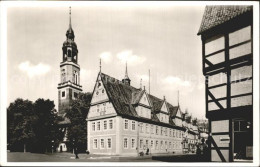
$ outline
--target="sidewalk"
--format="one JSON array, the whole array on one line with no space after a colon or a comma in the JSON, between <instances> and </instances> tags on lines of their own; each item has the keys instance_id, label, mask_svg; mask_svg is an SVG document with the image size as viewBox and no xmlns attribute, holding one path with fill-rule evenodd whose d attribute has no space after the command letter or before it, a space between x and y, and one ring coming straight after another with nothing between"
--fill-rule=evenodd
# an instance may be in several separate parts
<instances>
[{"instance_id":1,"label":"sidewalk","mask_svg":"<svg viewBox=\"0 0 260 167\"><path fill-rule=\"evenodd\" d=\"M87 154L81 153L83 154L79 154L79 158L82 159L127 159L150 159L154 156L171 156L188 155L186 154L181 154L163 153L154 153L147 155L142 156L132 155L113 155L91 154ZM71 158L71 159L75 158L75 154L74 154L67 152L63 152L61 153L57 153L49 154L47 155L51 155L62 158Z\"/></svg>"}]
</instances>

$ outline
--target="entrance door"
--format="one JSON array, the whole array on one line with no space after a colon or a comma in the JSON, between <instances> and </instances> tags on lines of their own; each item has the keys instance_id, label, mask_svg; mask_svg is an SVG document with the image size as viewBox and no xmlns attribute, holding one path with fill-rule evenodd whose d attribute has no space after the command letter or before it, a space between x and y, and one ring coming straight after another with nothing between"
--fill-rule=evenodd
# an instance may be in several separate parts
<instances>
[{"instance_id":1,"label":"entrance door","mask_svg":"<svg viewBox=\"0 0 260 167\"><path fill-rule=\"evenodd\" d=\"M60 145L60 152L63 152L62 145Z\"/></svg>"},{"instance_id":2,"label":"entrance door","mask_svg":"<svg viewBox=\"0 0 260 167\"><path fill-rule=\"evenodd\" d=\"M253 157L250 157L250 153L246 153L249 151L247 149L253 145L253 139L252 126L252 122L244 120L234 120L234 159L249 159Z\"/></svg>"}]
</instances>

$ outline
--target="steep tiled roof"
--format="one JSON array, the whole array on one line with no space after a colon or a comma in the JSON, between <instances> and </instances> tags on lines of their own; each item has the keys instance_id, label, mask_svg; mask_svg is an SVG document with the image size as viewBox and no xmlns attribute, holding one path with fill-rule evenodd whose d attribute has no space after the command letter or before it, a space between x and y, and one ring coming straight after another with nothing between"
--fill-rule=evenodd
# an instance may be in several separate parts
<instances>
[{"instance_id":1,"label":"steep tiled roof","mask_svg":"<svg viewBox=\"0 0 260 167\"><path fill-rule=\"evenodd\" d=\"M148 95L152 105L152 109L154 113L155 113L159 112L162 107L163 103L163 100L160 99L154 96L149 94L150 95Z\"/></svg>"},{"instance_id":2,"label":"steep tiled roof","mask_svg":"<svg viewBox=\"0 0 260 167\"><path fill-rule=\"evenodd\" d=\"M122 82L118 80L103 73L100 73L101 79L105 88L109 98L114 106L116 111L119 115L127 116L136 117L140 118L137 113L134 107L134 104L137 104L140 100L145 91L141 89L138 89L128 85L123 84ZM164 100L158 98L152 95L148 94L148 97L151 103L152 107L151 120L155 122L160 122L156 114L161 108L163 104ZM170 106L170 112L172 111L174 112L169 114L171 115L176 115L176 111L175 113L173 109L176 108L169 103L168 104L169 108ZM169 124L173 126L175 125L171 118ZM146 118L141 118L143 119L148 119Z\"/></svg>"},{"instance_id":3,"label":"steep tiled roof","mask_svg":"<svg viewBox=\"0 0 260 167\"><path fill-rule=\"evenodd\" d=\"M179 108L179 106L174 106L167 102L167 105L170 111L170 117L173 118L175 117Z\"/></svg>"},{"instance_id":4,"label":"steep tiled roof","mask_svg":"<svg viewBox=\"0 0 260 167\"><path fill-rule=\"evenodd\" d=\"M200 28L198 34L199 35L206 31L226 22L242 14L253 10L253 7L251 6L242 6L234 5L230 6L228 5L226 6L206 6L202 20Z\"/></svg>"}]
</instances>

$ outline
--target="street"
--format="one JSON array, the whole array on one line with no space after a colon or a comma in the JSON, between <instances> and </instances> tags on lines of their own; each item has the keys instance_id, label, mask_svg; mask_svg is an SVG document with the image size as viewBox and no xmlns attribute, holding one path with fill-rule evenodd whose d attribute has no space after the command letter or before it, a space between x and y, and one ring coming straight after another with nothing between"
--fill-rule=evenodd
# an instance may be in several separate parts
<instances>
[{"instance_id":1,"label":"street","mask_svg":"<svg viewBox=\"0 0 260 167\"><path fill-rule=\"evenodd\" d=\"M71 153L64 153L44 154L32 153L12 152L8 152L7 154L7 158L8 162L162 162L160 161L154 160L153 161L151 156L136 157L127 157L117 156L99 155L79 154L79 159L75 159L75 155Z\"/></svg>"}]
</instances>

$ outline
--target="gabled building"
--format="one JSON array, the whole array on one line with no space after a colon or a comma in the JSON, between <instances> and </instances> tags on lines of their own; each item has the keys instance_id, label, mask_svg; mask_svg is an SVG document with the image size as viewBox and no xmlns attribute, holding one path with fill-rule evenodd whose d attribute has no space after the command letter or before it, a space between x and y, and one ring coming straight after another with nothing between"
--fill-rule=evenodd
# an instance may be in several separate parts
<instances>
[{"instance_id":1,"label":"gabled building","mask_svg":"<svg viewBox=\"0 0 260 167\"><path fill-rule=\"evenodd\" d=\"M108 154L119 155L126 154L137 155L141 152L146 153L149 148L149 153L182 153L182 146L183 134L185 130L182 126L181 111L179 106L174 106L167 102L166 98L160 99L150 94L144 89L132 87L126 68L126 73L124 79L121 81L105 74L100 72L97 77L96 83L93 92L90 110L87 117L88 125L88 149L91 154Z\"/></svg>"}]
</instances>

